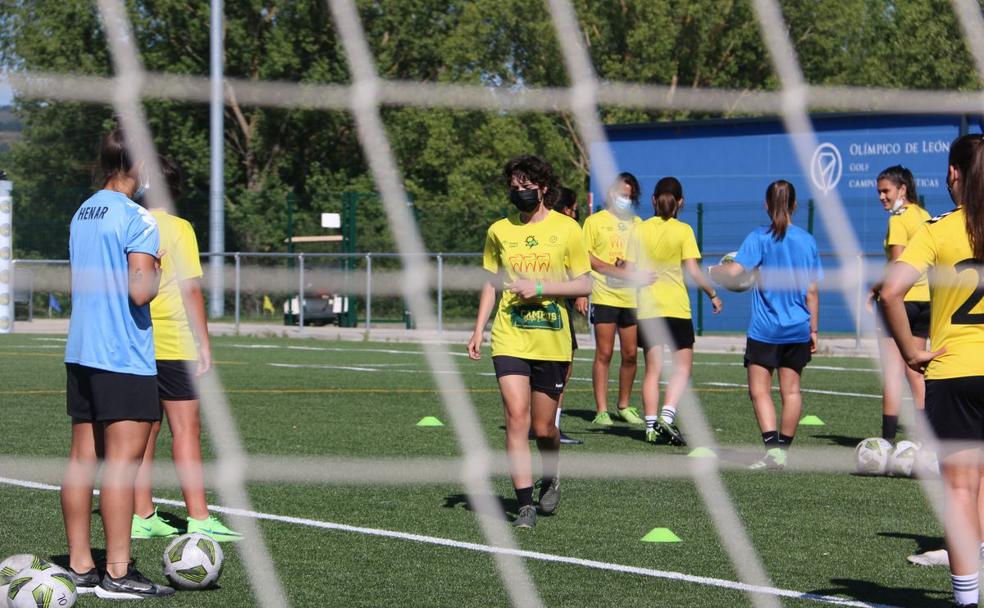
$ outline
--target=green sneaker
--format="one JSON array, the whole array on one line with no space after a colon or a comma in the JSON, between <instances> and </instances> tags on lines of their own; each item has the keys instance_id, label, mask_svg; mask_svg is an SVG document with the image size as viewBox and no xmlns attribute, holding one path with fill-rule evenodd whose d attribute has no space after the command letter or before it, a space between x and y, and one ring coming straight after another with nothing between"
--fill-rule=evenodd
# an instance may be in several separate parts
<instances>
[{"instance_id":1,"label":"green sneaker","mask_svg":"<svg viewBox=\"0 0 984 608\"><path fill-rule=\"evenodd\" d=\"M615 425L609 412L605 411L597 414L592 421L593 424L603 426L611 426Z\"/></svg>"},{"instance_id":2,"label":"green sneaker","mask_svg":"<svg viewBox=\"0 0 984 608\"><path fill-rule=\"evenodd\" d=\"M178 529L172 526L159 516L156 507L153 515L147 518L142 518L134 513L131 526L131 539L141 539L162 538L176 536L181 532Z\"/></svg>"},{"instance_id":3,"label":"green sneaker","mask_svg":"<svg viewBox=\"0 0 984 608\"><path fill-rule=\"evenodd\" d=\"M629 406L631 407L622 408L618 409L618 413L621 419L627 423L634 425L644 425L645 421L637 408Z\"/></svg>"},{"instance_id":4,"label":"green sneaker","mask_svg":"<svg viewBox=\"0 0 984 608\"><path fill-rule=\"evenodd\" d=\"M781 470L785 468L787 459L787 455L785 451L780 448L772 448L767 451L765 457L759 461L751 465L748 469L755 470Z\"/></svg>"},{"instance_id":5,"label":"green sneaker","mask_svg":"<svg viewBox=\"0 0 984 608\"><path fill-rule=\"evenodd\" d=\"M645 434L645 442L652 444L657 444L660 434L655 430L647 430Z\"/></svg>"},{"instance_id":6,"label":"green sneaker","mask_svg":"<svg viewBox=\"0 0 984 608\"><path fill-rule=\"evenodd\" d=\"M188 517L188 533L201 533L209 536L218 542L234 542L242 540L243 535L228 528L217 518L211 514L209 517L203 520L198 520Z\"/></svg>"}]
</instances>

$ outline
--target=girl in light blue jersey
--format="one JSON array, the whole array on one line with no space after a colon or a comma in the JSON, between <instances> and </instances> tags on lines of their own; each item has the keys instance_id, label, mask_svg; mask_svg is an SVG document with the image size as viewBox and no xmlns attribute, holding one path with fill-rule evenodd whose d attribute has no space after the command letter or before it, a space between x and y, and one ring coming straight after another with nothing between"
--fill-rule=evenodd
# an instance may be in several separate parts
<instances>
[{"instance_id":1,"label":"girl in light blue jersey","mask_svg":"<svg viewBox=\"0 0 984 608\"><path fill-rule=\"evenodd\" d=\"M796 207L795 189L788 181L778 180L768 186L765 204L771 225L758 228L745 238L733 263L711 267L711 276L730 289L734 289L737 281L745 272L758 272L753 291L752 315L749 325L744 363L748 373L749 392L766 450L766 457L752 465L753 469L782 469L786 462L786 452L792 443L802 410L800 375L817 347L818 313L819 301L817 284L823 275L815 239L806 231L792 224L792 215ZM779 425L771 393L773 371L778 370L782 407Z\"/></svg>"}]
</instances>

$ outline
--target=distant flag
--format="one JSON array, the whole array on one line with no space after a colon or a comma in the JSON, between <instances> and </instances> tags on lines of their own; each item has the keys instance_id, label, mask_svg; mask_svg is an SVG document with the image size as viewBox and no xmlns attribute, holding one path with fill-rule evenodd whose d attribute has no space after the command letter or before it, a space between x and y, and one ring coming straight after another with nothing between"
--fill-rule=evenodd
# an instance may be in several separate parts
<instances>
[{"instance_id":1,"label":"distant flag","mask_svg":"<svg viewBox=\"0 0 984 608\"><path fill-rule=\"evenodd\" d=\"M271 314L275 314L276 311L271 300L268 295L264 295L263 298L262 307L264 312L268 312Z\"/></svg>"},{"instance_id":2,"label":"distant flag","mask_svg":"<svg viewBox=\"0 0 984 608\"><path fill-rule=\"evenodd\" d=\"M62 309L57 299L53 293L49 292L49 301L48 305L49 309L54 311L60 314L62 313Z\"/></svg>"}]
</instances>

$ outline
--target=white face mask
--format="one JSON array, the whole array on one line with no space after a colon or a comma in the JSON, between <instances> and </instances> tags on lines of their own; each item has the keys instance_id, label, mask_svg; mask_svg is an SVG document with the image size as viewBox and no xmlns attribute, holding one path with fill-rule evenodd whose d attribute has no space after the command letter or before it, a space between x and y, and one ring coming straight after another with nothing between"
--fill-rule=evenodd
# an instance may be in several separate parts
<instances>
[{"instance_id":1,"label":"white face mask","mask_svg":"<svg viewBox=\"0 0 984 608\"><path fill-rule=\"evenodd\" d=\"M139 184L133 196L133 201L140 201L146 197L146 193L151 188L149 177L145 172L141 170L138 177Z\"/></svg>"},{"instance_id":2,"label":"white face mask","mask_svg":"<svg viewBox=\"0 0 984 608\"><path fill-rule=\"evenodd\" d=\"M894 203L890 210L892 214L896 215L900 214L903 206L905 205L906 201L903 197L899 197Z\"/></svg>"},{"instance_id":3,"label":"white face mask","mask_svg":"<svg viewBox=\"0 0 984 608\"><path fill-rule=\"evenodd\" d=\"M622 196L616 196L614 199L613 204L616 209L620 211L627 211L632 208L633 202L630 198Z\"/></svg>"}]
</instances>

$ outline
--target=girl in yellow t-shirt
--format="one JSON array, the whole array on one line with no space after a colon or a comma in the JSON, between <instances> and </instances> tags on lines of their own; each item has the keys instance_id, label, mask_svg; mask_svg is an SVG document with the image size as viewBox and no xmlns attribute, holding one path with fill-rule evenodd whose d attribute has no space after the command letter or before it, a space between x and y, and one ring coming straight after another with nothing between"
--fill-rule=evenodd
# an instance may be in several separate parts
<instances>
[{"instance_id":1,"label":"girl in yellow t-shirt","mask_svg":"<svg viewBox=\"0 0 984 608\"><path fill-rule=\"evenodd\" d=\"M692 371L694 335L689 296L684 278L684 270L710 299L715 314L722 310L722 303L698 264L701 257L692 227L675 219L684 202L682 186L675 177L665 177L657 183L652 198L655 215L635 229L629 242L626 267L631 272L653 273L655 281L638 289L638 321L639 341L644 353L646 365L642 388L647 441L654 444L659 436L675 445L687 445L675 422L676 407L686 388ZM663 407L657 416L659 401L659 385L664 344L670 347L674 360L673 372L665 394Z\"/></svg>"},{"instance_id":2,"label":"girl in yellow t-shirt","mask_svg":"<svg viewBox=\"0 0 984 608\"><path fill-rule=\"evenodd\" d=\"M609 373L617 331L620 345L620 358L617 412L620 419L631 424L643 424L638 409L630 405L631 391L637 369L636 293L628 272L624 269L626 247L633 228L642 222L635 212L640 194L640 187L637 179L630 173L620 173L606 195L606 208L589 216L583 226L585 241L590 258L593 279L590 318L594 328L596 348L592 371L596 413L593 424L611 427L614 423L608 409L608 391Z\"/></svg>"},{"instance_id":3,"label":"girl in yellow t-shirt","mask_svg":"<svg viewBox=\"0 0 984 608\"><path fill-rule=\"evenodd\" d=\"M893 263L902 253L913 236L930 218L917 197L915 180L910 170L897 164L882 171L877 177L877 189L879 200L886 212L890 213L884 247L888 263ZM916 409L924 409L925 387L923 376L907 367L891 336L883 335L878 340L882 363L883 395L882 438L894 442L902 399L902 386L903 378L908 382ZM915 346L920 349L925 349L929 334L930 314L928 281L924 275L905 296L905 307ZM877 284L869 296L868 306L870 310L879 293Z\"/></svg>"},{"instance_id":4,"label":"girl in yellow t-shirt","mask_svg":"<svg viewBox=\"0 0 984 608\"><path fill-rule=\"evenodd\" d=\"M199 398L194 378L209 371L212 364L211 351L202 291L199 280L202 275L196 236L190 223L159 208L149 208L161 231L162 267L160 291L151 304L159 399L172 434L172 456L178 471L180 485L188 512L187 531L205 533L220 542L241 540L241 534L228 528L207 509L202 466ZM154 423L141 466L138 470L134 499L134 513L131 531L131 538L171 537L180 531L158 515L152 501L152 465L160 424ZM161 157L161 172L174 201L180 198L180 172L174 161Z\"/></svg>"},{"instance_id":5,"label":"girl in yellow t-shirt","mask_svg":"<svg viewBox=\"0 0 984 608\"><path fill-rule=\"evenodd\" d=\"M580 228L573 219L549 209L544 198L559 184L550 165L534 156L520 156L508 162L504 169L504 178L510 190L510 198L518 212L496 222L489 228L484 249L483 267L494 275L483 285L474 332L467 346L470 359L480 360L484 328L496 299L496 287L502 284L503 291L492 329L492 359L503 401L506 421L506 449L510 462L511 475L519 506L515 527L532 528L536 522L536 510L533 505L533 485L531 455L528 438L531 427L541 455L543 474L540 485L539 506L541 513L553 513L560 499L558 472L559 434L555 419L559 399L563 392L572 355L570 320L563 299L587 295L591 290L590 267Z\"/></svg>"}]
</instances>

